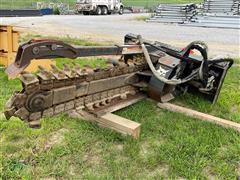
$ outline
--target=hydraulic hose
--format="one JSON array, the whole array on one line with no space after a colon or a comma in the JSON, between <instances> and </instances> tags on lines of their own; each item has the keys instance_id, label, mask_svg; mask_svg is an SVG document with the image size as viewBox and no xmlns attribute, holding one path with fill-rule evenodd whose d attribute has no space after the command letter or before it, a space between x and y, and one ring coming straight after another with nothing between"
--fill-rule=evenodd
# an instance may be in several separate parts
<instances>
[{"instance_id":1,"label":"hydraulic hose","mask_svg":"<svg viewBox=\"0 0 240 180\"><path fill-rule=\"evenodd\" d=\"M141 46L146 60L152 72L157 79L167 84L174 85L178 85L184 83L185 83L191 80L195 77L197 76L199 69L199 68L197 69L187 77L183 80L179 79L166 79L166 78L159 75L154 66L151 60L150 56L146 47L145 44L144 44L141 36L138 36L139 42Z\"/></svg>"},{"instance_id":2,"label":"hydraulic hose","mask_svg":"<svg viewBox=\"0 0 240 180\"><path fill-rule=\"evenodd\" d=\"M149 45L155 48L168 54L170 52L166 52L164 48L163 50L162 48L150 43L144 42L143 41L141 36L140 35L137 37L141 46L146 60L152 72L157 79L167 84L173 85L177 85L185 83L197 77L201 80L206 83L207 79L205 79L204 74L206 75L207 74L208 75L209 68L212 64L216 64L224 62L228 62L228 68L230 68L234 62L232 59L228 58L224 58L208 60L207 51L208 53L208 48L206 44L204 42L200 41L195 41L189 44L186 48L181 51L175 52L179 53L181 57L178 58L183 59L187 58L185 59L191 60L191 58L189 58L190 51L194 49L198 50L201 54L203 58L200 67L193 70L192 73L183 79L167 79L164 77L160 76L158 72L156 70L151 60L150 56L146 47L145 44ZM179 55L176 55L178 54L173 55L174 57Z\"/></svg>"}]
</instances>

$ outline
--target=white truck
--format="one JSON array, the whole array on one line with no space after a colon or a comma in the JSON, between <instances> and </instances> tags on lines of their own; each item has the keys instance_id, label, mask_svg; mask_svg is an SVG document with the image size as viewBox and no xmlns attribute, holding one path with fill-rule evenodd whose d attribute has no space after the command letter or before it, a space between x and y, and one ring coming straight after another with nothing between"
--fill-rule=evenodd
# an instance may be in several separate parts
<instances>
[{"instance_id":1,"label":"white truck","mask_svg":"<svg viewBox=\"0 0 240 180\"><path fill-rule=\"evenodd\" d=\"M122 0L77 0L76 7L78 13L82 13L85 15L93 14L98 15L105 15L115 13L123 14L123 7Z\"/></svg>"}]
</instances>

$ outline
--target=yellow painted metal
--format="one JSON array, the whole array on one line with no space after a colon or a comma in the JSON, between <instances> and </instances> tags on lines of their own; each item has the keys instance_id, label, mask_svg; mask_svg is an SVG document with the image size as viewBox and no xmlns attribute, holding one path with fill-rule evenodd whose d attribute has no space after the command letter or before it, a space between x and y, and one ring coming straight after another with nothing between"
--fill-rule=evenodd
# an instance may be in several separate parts
<instances>
[{"instance_id":1,"label":"yellow painted metal","mask_svg":"<svg viewBox=\"0 0 240 180\"><path fill-rule=\"evenodd\" d=\"M4 26L0 25L0 66L4 66L5 67L9 66L12 62L14 62L17 51L19 44L18 45L19 37L19 32L15 30L14 29L12 26ZM32 72L36 72L38 68L39 65L41 65L47 69L50 69L50 65L53 64L55 65L55 61L51 60L48 60L44 59L44 61L38 60L33 60L26 70L27 71Z\"/></svg>"},{"instance_id":2,"label":"yellow painted metal","mask_svg":"<svg viewBox=\"0 0 240 180\"><path fill-rule=\"evenodd\" d=\"M12 62L13 62L16 54L18 44L18 40L19 34L18 32L13 30L12 26L0 26L0 65L7 66Z\"/></svg>"},{"instance_id":3,"label":"yellow painted metal","mask_svg":"<svg viewBox=\"0 0 240 180\"><path fill-rule=\"evenodd\" d=\"M47 59L44 59L40 60L32 60L30 65L25 69L25 71L32 72L36 72L38 70L38 66L40 65L45 68L49 70L51 69L51 64L56 65L56 62L53 60Z\"/></svg>"}]
</instances>

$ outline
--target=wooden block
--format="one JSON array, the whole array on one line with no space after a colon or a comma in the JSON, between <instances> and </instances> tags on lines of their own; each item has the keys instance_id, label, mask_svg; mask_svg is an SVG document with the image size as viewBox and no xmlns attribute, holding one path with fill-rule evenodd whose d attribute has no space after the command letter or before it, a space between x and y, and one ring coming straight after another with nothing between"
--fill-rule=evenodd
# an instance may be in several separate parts
<instances>
[{"instance_id":1,"label":"wooden block","mask_svg":"<svg viewBox=\"0 0 240 180\"><path fill-rule=\"evenodd\" d=\"M76 111L71 111L69 114L69 116L73 118L77 118L85 120L96 123L101 127L108 128L120 133L124 135L130 135L134 137L135 139L139 138L140 134L140 128L141 124L138 123L119 116L115 115L111 113L108 113L100 117L97 117L83 110L80 110L80 109Z\"/></svg>"},{"instance_id":2,"label":"wooden block","mask_svg":"<svg viewBox=\"0 0 240 180\"><path fill-rule=\"evenodd\" d=\"M91 113L88 112L83 109L85 107L78 108L73 111L70 111L69 114L70 117L77 118L85 120L96 123L101 127L108 128L118 132L125 135L130 135L134 137L135 139L139 138L140 134L140 128L141 124L138 123L122 117L110 113L123 108L138 102L139 101L147 97L143 95L137 95L139 96L132 97L125 101L120 101L114 105L112 105L103 109L103 110L91 112Z\"/></svg>"},{"instance_id":3,"label":"wooden block","mask_svg":"<svg viewBox=\"0 0 240 180\"><path fill-rule=\"evenodd\" d=\"M158 105L160 108L169 110L175 112L181 113L191 117L197 118L201 120L203 120L217 124L223 126L227 128L231 128L237 130L239 133L240 131L240 124L235 122L230 121L225 119L220 118L207 114L203 113L193 110L187 108L172 104L168 103L158 103Z\"/></svg>"},{"instance_id":4,"label":"wooden block","mask_svg":"<svg viewBox=\"0 0 240 180\"><path fill-rule=\"evenodd\" d=\"M101 126L103 126L114 130L121 133L125 134L130 135L137 139L138 137L139 139L140 132L140 128L141 124L138 123L125 118L119 116L111 113L108 113L102 116L97 120Z\"/></svg>"}]
</instances>

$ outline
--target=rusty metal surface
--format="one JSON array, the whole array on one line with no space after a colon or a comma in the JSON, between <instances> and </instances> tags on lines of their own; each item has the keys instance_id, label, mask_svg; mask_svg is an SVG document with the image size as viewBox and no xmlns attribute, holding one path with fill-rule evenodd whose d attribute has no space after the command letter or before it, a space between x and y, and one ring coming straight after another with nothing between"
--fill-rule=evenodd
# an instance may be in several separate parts
<instances>
[{"instance_id":1,"label":"rusty metal surface","mask_svg":"<svg viewBox=\"0 0 240 180\"><path fill-rule=\"evenodd\" d=\"M51 40L46 39L44 40L32 40L20 46L19 46L15 60L5 71L11 78L15 77L20 73L30 64L32 59L45 59L64 58L68 58L75 59L78 57L96 56L113 55L136 54L141 54L142 52L140 46L135 44L135 45L112 46L72 46L61 41Z\"/></svg>"},{"instance_id":2,"label":"rusty metal surface","mask_svg":"<svg viewBox=\"0 0 240 180\"><path fill-rule=\"evenodd\" d=\"M135 58L125 62L125 66L110 67L106 69L91 69L90 67L81 69L77 66L73 68L61 70L53 66L51 71L48 71L41 67L39 67L40 71L37 75L34 75L26 72L22 72L20 78L23 87L22 91L15 94L9 101L6 106L5 115L8 119L12 116L15 116L27 122L32 127L38 127L40 124L40 119L46 117L51 117L60 113L75 109L82 109L90 112L94 114L97 109L103 111L104 108L116 104L117 101L126 100L139 92L138 88L125 83L128 77L132 76L135 72L143 71L148 68L142 58L136 57ZM76 74L73 77L72 74Z\"/></svg>"},{"instance_id":3,"label":"rusty metal surface","mask_svg":"<svg viewBox=\"0 0 240 180\"><path fill-rule=\"evenodd\" d=\"M20 46L16 60L6 71L11 77L20 73L20 79L23 88L20 92L16 92L13 96L7 103L5 109L5 115L8 120L13 116L17 117L28 123L32 127L39 127L41 118L54 116L63 112L67 112L75 109L87 111L96 116L101 115L121 103L128 104L127 102L146 94L151 98L161 102L166 102L171 100L177 95L187 92L193 92L212 102L216 102L219 93L225 76L232 63L232 59L227 59L207 60L206 48L202 42L203 47L193 42L188 45L185 49L181 50L175 49L168 45L158 42L152 42L138 38L134 35L129 34L125 38L125 45L121 46L81 47L74 47L58 41L49 40L31 41ZM118 61L108 62L105 69L97 68L94 69L87 65L82 68L74 63L74 68L64 64L64 69L59 69L52 64L50 72L40 66L39 71L36 75L23 71L33 58L37 59L62 57L73 58L87 56L100 56L102 55L122 55ZM201 60L189 54L192 49L198 49L205 59ZM168 83L171 79L180 80L187 80L176 84ZM206 79L200 78L200 74L206 76Z\"/></svg>"}]
</instances>

